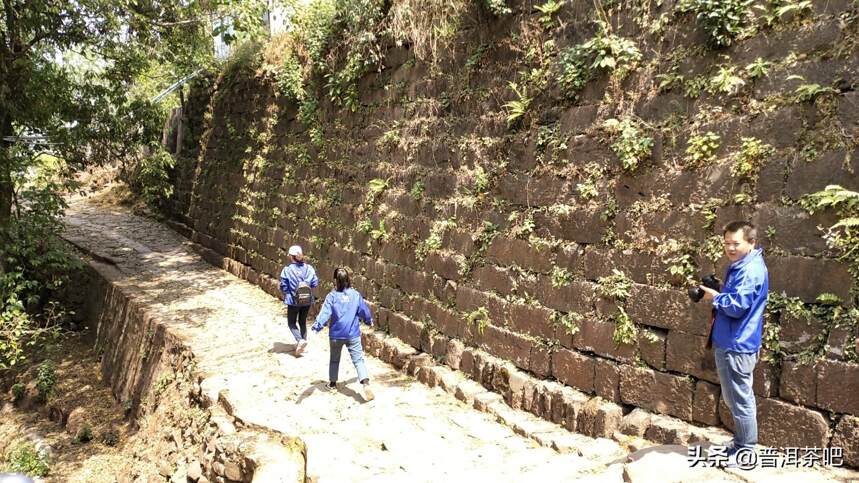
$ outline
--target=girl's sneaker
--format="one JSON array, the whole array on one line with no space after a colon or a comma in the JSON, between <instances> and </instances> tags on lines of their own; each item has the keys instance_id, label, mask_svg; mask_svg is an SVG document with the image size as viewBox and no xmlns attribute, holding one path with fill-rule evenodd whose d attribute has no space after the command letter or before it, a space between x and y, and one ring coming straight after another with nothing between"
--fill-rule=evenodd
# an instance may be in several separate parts
<instances>
[{"instance_id":1,"label":"girl's sneaker","mask_svg":"<svg viewBox=\"0 0 859 483\"><path fill-rule=\"evenodd\" d=\"M375 396L372 390L369 385L369 383L363 383L362 386L364 399L368 402L374 400Z\"/></svg>"},{"instance_id":2,"label":"girl's sneaker","mask_svg":"<svg viewBox=\"0 0 859 483\"><path fill-rule=\"evenodd\" d=\"M307 344L307 340L300 340L296 346L295 350L295 354L296 356L300 356L304 351Z\"/></svg>"},{"instance_id":3,"label":"girl's sneaker","mask_svg":"<svg viewBox=\"0 0 859 483\"><path fill-rule=\"evenodd\" d=\"M326 384L325 384L322 389L327 392L332 392L336 390L336 382L330 382Z\"/></svg>"}]
</instances>

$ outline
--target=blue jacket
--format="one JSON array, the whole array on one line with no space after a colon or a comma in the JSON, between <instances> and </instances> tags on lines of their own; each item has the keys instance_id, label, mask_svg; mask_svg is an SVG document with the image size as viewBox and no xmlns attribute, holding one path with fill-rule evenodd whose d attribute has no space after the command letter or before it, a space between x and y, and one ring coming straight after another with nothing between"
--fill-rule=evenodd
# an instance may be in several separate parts
<instances>
[{"instance_id":1,"label":"blue jacket","mask_svg":"<svg viewBox=\"0 0 859 483\"><path fill-rule=\"evenodd\" d=\"M312 288L318 287L319 281L315 271L312 266L306 263L293 262L283 268L280 277L280 289L284 297L284 303L287 305L295 305L293 297L300 281L304 281Z\"/></svg>"},{"instance_id":2,"label":"blue jacket","mask_svg":"<svg viewBox=\"0 0 859 483\"><path fill-rule=\"evenodd\" d=\"M374 323L368 306L359 292L351 288L348 288L342 292L333 290L328 294L312 328L315 332L319 332L330 320L329 335L331 339L349 340L360 336L359 318L369 325Z\"/></svg>"},{"instance_id":3,"label":"blue jacket","mask_svg":"<svg viewBox=\"0 0 859 483\"><path fill-rule=\"evenodd\" d=\"M757 353L761 347L763 317L768 295L768 272L763 257L762 249L758 248L753 250L741 259L733 263L728 267L722 292L714 297L712 304L716 311L712 335L714 346L730 351L742 353Z\"/></svg>"}]
</instances>

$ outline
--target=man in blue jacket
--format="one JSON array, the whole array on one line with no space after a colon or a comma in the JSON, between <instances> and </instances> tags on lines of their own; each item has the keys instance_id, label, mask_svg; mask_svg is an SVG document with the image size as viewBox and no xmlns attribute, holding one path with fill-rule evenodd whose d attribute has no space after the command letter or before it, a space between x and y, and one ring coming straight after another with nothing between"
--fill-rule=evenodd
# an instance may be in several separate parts
<instances>
[{"instance_id":1,"label":"man in blue jacket","mask_svg":"<svg viewBox=\"0 0 859 483\"><path fill-rule=\"evenodd\" d=\"M737 451L752 451L757 441L756 401L753 391L753 373L762 339L763 317L768 295L768 272L763 257L762 249L756 247L756 229L750 222L736 221L727 225L723 232L725 253L731 262L727 270L724 284L721 293L701 285L705 293L704 300L710 301L715 310L715 318L711 334L716 365L720 379L722 396L734 419L735 429L732 447L728 448L729 465L735 465Z\"/></svg>"}]
</instances>

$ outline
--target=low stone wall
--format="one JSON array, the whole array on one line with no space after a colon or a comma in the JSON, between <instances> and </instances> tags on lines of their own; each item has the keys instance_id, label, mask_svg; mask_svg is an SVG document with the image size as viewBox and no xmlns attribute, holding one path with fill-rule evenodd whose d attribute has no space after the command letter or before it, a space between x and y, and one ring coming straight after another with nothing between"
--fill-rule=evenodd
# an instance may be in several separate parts
<instances>
[{"instance_id":1,"label":"low stone wall","mask_svg":"<svg viewBox=\"0 0 859 483\"><path fill-rule=\"evenodd\" d=\"M179 475L197 483L232 481L271 481L274 473L282 481L305 482L306 450L300 439L246 427L232 415L228 398L220 393L208 394L200 387L204 377L196 369L196 357L182 335L168 328L159 309L137 299L131 287L116 283L117 272L110 264L87 258L85 267L75 278L73 286L86 288L81 319L91 321L97 349L103 353L101 367L104 380L109 383L117 400L126 407L137 423L139 430L165 436L153 441L148 454L139 455L150 463L157 462L162 477L169 478ZM119 481L132 481L136 475L119 473Z\"/></svg>"}]
</instances>

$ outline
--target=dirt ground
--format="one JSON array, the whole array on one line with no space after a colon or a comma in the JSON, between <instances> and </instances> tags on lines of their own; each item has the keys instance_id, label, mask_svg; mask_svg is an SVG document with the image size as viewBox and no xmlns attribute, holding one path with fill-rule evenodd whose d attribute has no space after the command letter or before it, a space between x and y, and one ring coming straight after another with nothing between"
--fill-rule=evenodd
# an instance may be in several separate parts
<instances>
[{"instance_id":1,"label":"dirt ground","mask_svg":"<svg viewBox=\"0 0 859 483\"><path fill-rule=\"evenodd\" d=\"M31 354L29 362L3 378L3 393L0 399L0 469L6 470L8 452L23 444L33 444L48 451L49 472L43 481L94 482L115 482L116 468L128 468L136 464L134 454L144 435L134 429L134 423L125 417L126 411L115 400L109 387L101 380L99 357L85 332L67 333L43 348L40 352ZM56 382L53 392L43 404L26 397L15 404L11 387L15 382L33 386L38 366L48 359L56 364ZM62 423L75 408L90 425L92 438L89 442L80 442L68 430Z\"/></svg>"}]
</instances>

